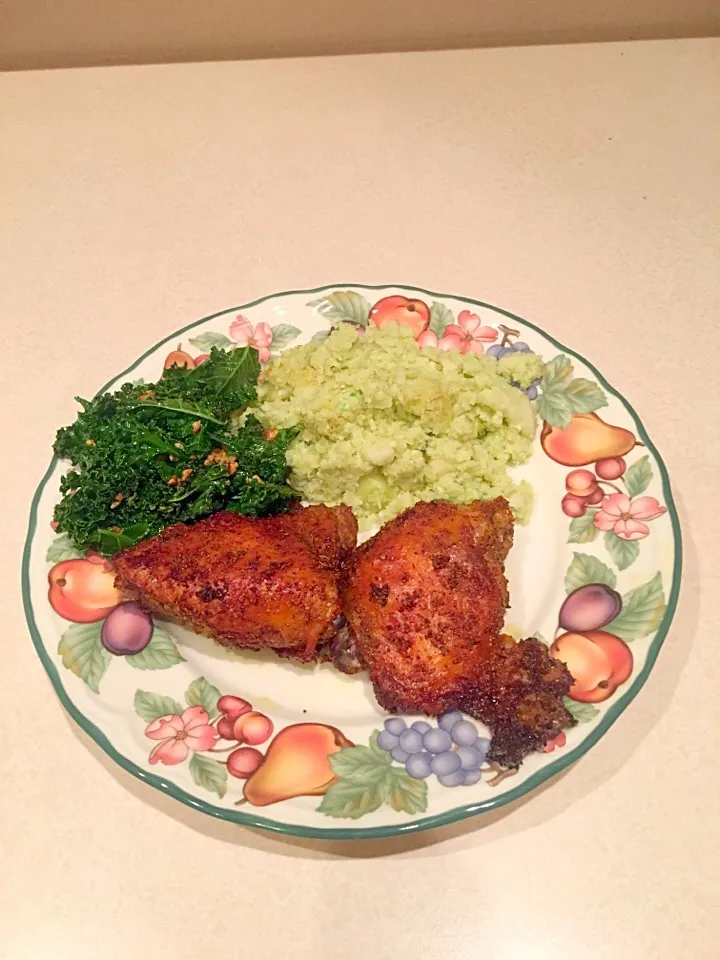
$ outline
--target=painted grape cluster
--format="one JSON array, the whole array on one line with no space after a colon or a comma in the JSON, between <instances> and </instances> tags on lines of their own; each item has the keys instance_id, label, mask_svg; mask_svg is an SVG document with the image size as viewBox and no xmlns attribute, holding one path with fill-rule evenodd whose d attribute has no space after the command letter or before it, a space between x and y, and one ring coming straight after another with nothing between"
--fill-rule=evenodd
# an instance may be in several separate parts
<instances>
[{"instance_id":1,"label":"painted grape cluster","mask_svg":"<svg viewBox=\"0 0 720 960\"><path fill-rule=\"evenodd\" d=\"M503 325L499 325L503 337L500 344L495 344L486 350L486 355L498 360L511 355L519 353L524 354L534 354L528 344L522 341L512 342L510 337L514 335L519 335L519 331L513 331ZM537 378L524 391L530 400L536 400L538 396L538 388L541 383L541 378ZM522 390L519 384L512 384Z\"/></svg>"},{"instance_id":2,"label":"painted grape cluster","mask_svg":"<svg viewBox=\"0 0 720 960\"><path fill-rule=\"evenodd\" d=\"M410 777L420 780L435 775L442 786L451 787L476 784L481 778L481 767L485 760L490 746L490 740L480 736L475 725L456 710L441 715L436 727L423 720L413 721L409 727L402 717L391 717L387 719L377 741L379 747L389 753L396 762L402 764Z\"/></svg>"}]
</instances>

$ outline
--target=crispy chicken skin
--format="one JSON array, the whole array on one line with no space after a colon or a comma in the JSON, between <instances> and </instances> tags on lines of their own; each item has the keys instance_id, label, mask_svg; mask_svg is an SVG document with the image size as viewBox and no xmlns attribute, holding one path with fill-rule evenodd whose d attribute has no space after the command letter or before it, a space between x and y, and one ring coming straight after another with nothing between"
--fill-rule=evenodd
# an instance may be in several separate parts
<instances>
[{"instance_id":1,"label":"crispy chicken skin","mask_svg":"<svg viewBox=\"0 0 720 960\"><path fill-rule=\"evenodd\" d=\"M550 657L545 645L533 639L517 642L501 633L509 595L503 565L513 539L513 519L506 500L501 499L458 506L440 501L417 504L386 525L354 553L344 574L343 611L348 622L351 650L367 667L380 705L393 712L417 712L436 716L450 709L460 709L494 729L490 757L506 766L517 766L525 754L543 745L573 721L561 702L573 680L564 665Z\"/></svg>"},{"instance_id":2,"label":"crispy chicken skin","mask_svg":"<svg viewBox=\"0 0 720 960\"><path fill-rule=\"evenodd\" d=\"M334 634L334 623L341 610L337 573L356 543L357 523L348 507L330 508L320 505L296 509L273 518L252 519L229 512L218 513L191 526L176 524L154 537L116 554L111 562L117 574L116 585L127 596L138 598L146 606L228 646L240 649L274 648L279 653L302 660L313 659L317 645Z\"/></svg>"}]
</instances>

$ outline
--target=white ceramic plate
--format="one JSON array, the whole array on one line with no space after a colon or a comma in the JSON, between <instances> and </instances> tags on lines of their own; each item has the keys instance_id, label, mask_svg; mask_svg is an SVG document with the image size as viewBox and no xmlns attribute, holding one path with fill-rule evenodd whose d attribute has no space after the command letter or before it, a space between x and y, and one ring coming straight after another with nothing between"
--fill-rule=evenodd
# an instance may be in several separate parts
<instances>
[{"instance_id":1,"label":"white ceramic plate","mask_svg":"<svg viewBox=\"0 0 720 960\"><path fill-rule=\"evenodd\" d=\"M49 603L48 574L69 561L82 576L104 568L78 556L50 527L60 478L67 466L53 459L34 497L23 563L23 592L28 623L35 647L65 708L90 736L124 769L180 801L215 817L294 835L336 838L388 836L429 828L493 809L524 795L580 757L607 731L644 684L669 628L677 601L681 564L680 531L665 466L634 411L591 364L530 323L483 302L411 288L344 284L278 294L196 321L152 347L103 390L115 389L127 380L156 380L168 351L179 343L195 358L211 346L253 342L262 355L305 342L339 322L367 323L370 307L391 295L417 301L412 319L429 329L422 342L475 352L522 341L554 366L540 389L539 411L558 424L572 418L566 430L547 424L529 463L518 472L532 481L537 500L530 525L518 528L507 567L511 600L506 629L518 637L536 635L557 646L577 680L567 705L579 722L543 751L529 756L518 771L503 771L485 762L477 783L444 787L435 776L416 781L374 741L386 718L365 678L341 676L328 665L305 667L264 654L231 655L209 640L172 625L157 623L150 645L137 659L110 656L100 644L101 620L88 624L69 623ZM228 775L226 762L238 744L217 738L220 696L240 697L270 721L257 720L250 739L274 766L275 802L258 805L243 797L247 781ZM571 520L560 507L572 469L595 470L596 450L623 451L624 466L604 463L597 478L603 501L584 504L585 513ZM618 616L600 629L570 636L558 627L559 611L569 593L594 583L595 588L576 595L574 606L590 618L592 604L621 596ZM600 391L607 403L594 412ZM480 326L498 331L494 341ZM328 785L328 762L336 779Z\"/></svg>"}]
</instances>

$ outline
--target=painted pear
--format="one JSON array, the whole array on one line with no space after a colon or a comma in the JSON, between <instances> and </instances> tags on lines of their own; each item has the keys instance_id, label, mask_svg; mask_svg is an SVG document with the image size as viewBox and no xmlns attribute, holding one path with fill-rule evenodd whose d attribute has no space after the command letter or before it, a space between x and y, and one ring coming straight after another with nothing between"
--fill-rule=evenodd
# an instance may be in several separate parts
<instances>
[{"instance_id":1,"label":"painted pear","mask_svg":"<svg viewBox=\"0 0 720 960\"><path fill-rule=\"evenodd\" d=\"M620 457L629 452L636 444L636 438L632 432L621 427L608 424L594 413L577 413L566 428L553 427L545 421L541 435L541 444L546 454L556 462L566 466L576 467L588 465L602 459L612 457Z\"/></svg>"},{"instance_id":2,"label":"painted pear","mask_svg":"<svg viewBox=\"0 0 720 960\"><path fill-rule=\"evenodd\" d=\"M315 723L293 724L281 730L268 747L263 763L245 784L244 797L250 803L257 806L264 806L297 796L321 796L337 779L329 763L329 757L340 750L354 745L336 727Z\"/></svg>"}]
</instances>

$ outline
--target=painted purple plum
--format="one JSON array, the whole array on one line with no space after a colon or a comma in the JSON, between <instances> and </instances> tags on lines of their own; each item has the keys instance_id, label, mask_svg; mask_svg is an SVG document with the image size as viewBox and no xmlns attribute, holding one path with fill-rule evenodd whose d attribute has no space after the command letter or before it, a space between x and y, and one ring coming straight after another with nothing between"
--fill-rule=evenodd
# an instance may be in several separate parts
<instances>
[{"instance_id":1,"label":"painted purple plum","mask_svg":"<svg viewBox=\"0 0 720 960\"><path fill-rule=\"evenodd\" d=\"M101 640L103 645L110 653L120 656L138 654L149 644L153 631L153 623L149 614L133 601L127 601L122 603L109 614L102 625Z\"/></svg>"},{"instance_id":2,"label":"painted purple plum","mask_svg":"<svg viewBox=\"0 0 720 960\"><path fill-rule=\"evenodd\" d=\"M596 583L582 586L570 593L564 601L559 614L559 625L563 630L580 633L600 629L617 617L622 607L622 601L619 593L603 584Z\"/></svg>"}]
</instances>

